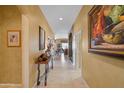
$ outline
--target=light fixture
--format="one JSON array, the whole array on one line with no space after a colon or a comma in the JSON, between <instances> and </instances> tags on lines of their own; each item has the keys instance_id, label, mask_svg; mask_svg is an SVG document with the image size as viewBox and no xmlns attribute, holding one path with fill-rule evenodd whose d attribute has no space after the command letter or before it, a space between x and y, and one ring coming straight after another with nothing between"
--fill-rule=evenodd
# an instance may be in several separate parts
<instances>
[{"instance_id":1,"label":"light fixture","mask_svg":"<svg viewBox=\"0 0 124 93\"><path fill-rule=\"evenodd\" d=\"M64 19L61 17L58 19L61 21Z\"/></svg>"}]
</instances>

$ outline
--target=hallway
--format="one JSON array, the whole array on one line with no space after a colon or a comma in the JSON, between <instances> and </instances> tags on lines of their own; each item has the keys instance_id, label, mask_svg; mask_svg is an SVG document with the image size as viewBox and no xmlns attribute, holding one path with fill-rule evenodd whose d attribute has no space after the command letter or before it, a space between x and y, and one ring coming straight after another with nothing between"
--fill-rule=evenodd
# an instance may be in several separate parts
<instances>
[{"instance_id":1,"label":"hallway","mask_svg":"<svg viewBox=\"0 0 124 93\"><path fill-rule=\"evenodd\" d=\"M41 88L88 88L86 87L95 88L115 88L124 87L124 25L124 5L63 5L1 5L0 8L0 65L0 88L32 88L36 87ZM54 68L49 70L48 77L46 74L48 71L47 67L51 57L50 56L58 53L62 54L54 56ZM44 82L44 75L46 76L45 81L47 80L47 86L43 86L46 85L46 82ZM41 84L38 82L41 75ZM40 86L34 86L38 84Z\"/></svg>"},{"instance_id":2,"label":"hallway","mask_svg":"<svg viewBox=\"0 0 124 93\"><path fill-rule=\"evenodd\" d=\"M48 74L48 82L46 88L86 88L88 87L84 80L83 80L81 76L81 72L80 69L75 69L74 65L70 62L67 56L63 56L65 55L63 54L60 55L55 57L54 60L54 66L53 71L51 68ZM44 81L44 77L41 81L41 84L37 87L41 88L43 87L45 88L43 81Z\"/></svg>"}]
</instances>

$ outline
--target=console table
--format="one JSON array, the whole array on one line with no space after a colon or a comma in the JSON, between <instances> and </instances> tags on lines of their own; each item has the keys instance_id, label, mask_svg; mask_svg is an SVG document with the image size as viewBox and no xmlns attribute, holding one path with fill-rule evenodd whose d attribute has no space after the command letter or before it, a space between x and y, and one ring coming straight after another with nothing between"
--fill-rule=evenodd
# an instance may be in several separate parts
<instances>
[{"instance_id":1,"label":"console table","mask_svg":"<svg viewBox=\"0 0 124 93\"><path fill-rule=\"evenodd\" d=\"M38 61L34 63L38 65L37 68L38 72L37 81L37 87L40 83L40 79L39 81L40 77L40 66L41 64L45 64L45 79L44 84L46 87L47 83L47 76L49 68L49 63L51 59L51 66L52 64L51 68L53 69L53 57L49 57L48 60L44 61Z\"/></svg>"}]
</instances>

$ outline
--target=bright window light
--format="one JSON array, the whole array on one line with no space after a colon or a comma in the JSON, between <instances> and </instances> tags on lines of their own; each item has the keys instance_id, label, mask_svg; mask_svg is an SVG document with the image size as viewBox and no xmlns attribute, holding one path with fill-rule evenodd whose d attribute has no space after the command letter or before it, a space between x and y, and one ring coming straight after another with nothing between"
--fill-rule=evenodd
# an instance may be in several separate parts
<instances>
[{"instance_id":1,"label":"bright window light","mask_svg":"<svg viewBox=\"0 0 124 93\"><path fill-rule=\"evenodd\" d=\"M61 21L64 19L61 17L58 19Z\"/></svg>"}]
</instances>

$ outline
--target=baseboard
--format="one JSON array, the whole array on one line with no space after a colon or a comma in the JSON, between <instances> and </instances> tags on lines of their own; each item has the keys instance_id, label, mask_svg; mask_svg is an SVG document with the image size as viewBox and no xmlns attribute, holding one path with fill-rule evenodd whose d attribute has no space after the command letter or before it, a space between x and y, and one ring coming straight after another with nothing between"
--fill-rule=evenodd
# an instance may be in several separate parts
<instances>
[{"instance_id":1,"label":"baseboard","mask_svg":"<svg viewBox=\"0 0 124 93\"><path fill-rule=\"evenodd\" d=\"M22 84L15 84L10 83L6 84L0 84L0 88L22 88Z\"/></svg>"},{"instance_id":2,"label":"baseboard","mask_svg":"<svg viewBox=\"0 0 124 93\"><path fill-rule=\"evenodd\" d=\"M86 88L90 88L87 82L85 81L87 80L84 80L84 84L88 87Z\"/></svg>"},{"instance_id":3,"label":"baseboard","mask_svg":"<svg viewBox=\"0 0 124 93\"><path fill-rule=\"evenodd\" d=\"M37 84L37 82L35 82L32 88L36 88Z\"/></svg>"}]
</instances>

